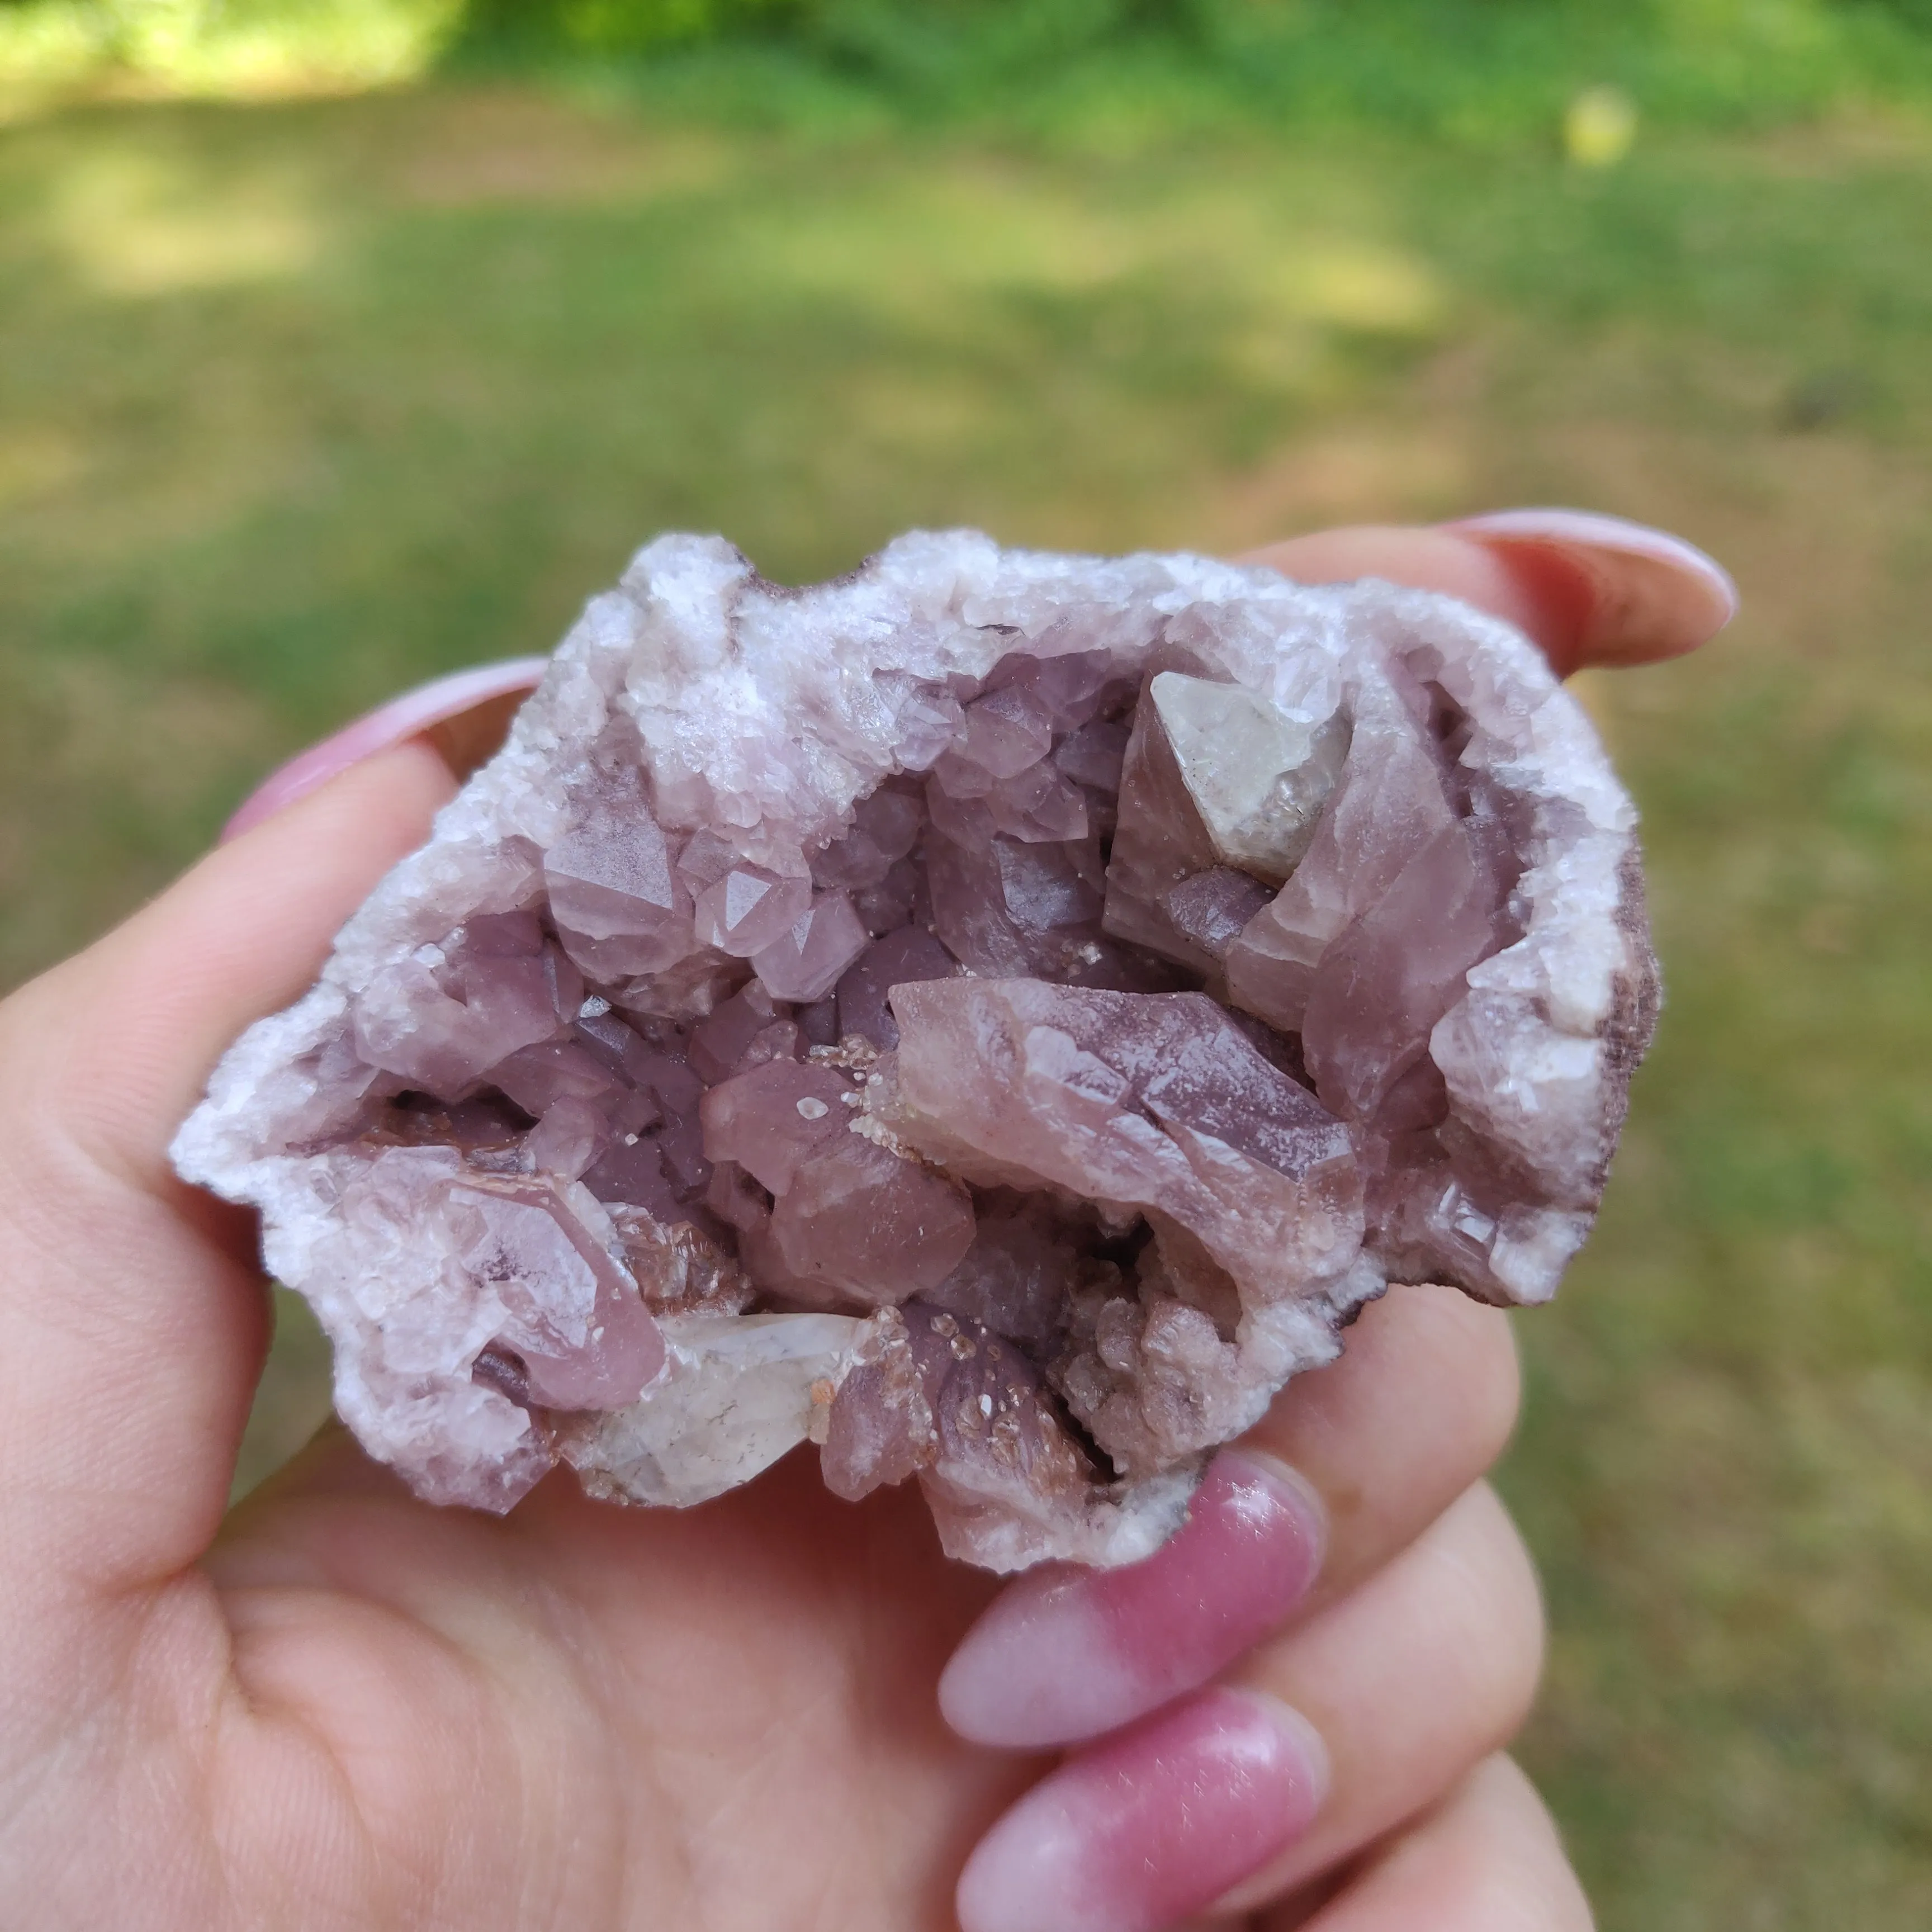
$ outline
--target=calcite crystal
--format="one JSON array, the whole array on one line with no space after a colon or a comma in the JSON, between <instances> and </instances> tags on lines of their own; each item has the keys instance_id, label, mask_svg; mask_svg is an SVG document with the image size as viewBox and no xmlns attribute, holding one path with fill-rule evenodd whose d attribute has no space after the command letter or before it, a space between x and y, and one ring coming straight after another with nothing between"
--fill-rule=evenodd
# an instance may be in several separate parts
<instances>
[{"instance_id":1,"label":"calcite crystal","mask_svg":"<svg viewBox=\"0 0 1932 1932\"><path fill-rule=\"evenodd\" d=\"M991 1567L1138 1558L1175 1526L1206 1453L1251 1425L1288 1377L1332 1358L1346 1322L1390 1282L1445 1280L1498 1304L1546 1299L1588 1229L1657 999L1630 808L1584 717L1521 635L1455 602L1374 583L1320 589L1192 556L1090 559L1012 551L963 532L903 538L847 579L801 592L770 584L721 540L663 537L585 610L497 754L345 928L316 988L232 1048L174 1149L182 1174L262 1210L267 1265L310 1298L334 1343L338 1406L366 1446L428 1498L504 1510L561 1462L598 1495L682 1505L723 1492L808 1438L841 1497L917 1477L950 1552Z\"/></svg>"}]
</instances>

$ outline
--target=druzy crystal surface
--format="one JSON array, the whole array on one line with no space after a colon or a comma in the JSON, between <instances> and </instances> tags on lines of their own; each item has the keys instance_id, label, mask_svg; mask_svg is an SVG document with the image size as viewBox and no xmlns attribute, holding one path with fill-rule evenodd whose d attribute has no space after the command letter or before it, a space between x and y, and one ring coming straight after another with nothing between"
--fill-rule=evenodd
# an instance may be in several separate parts
<instances>
[{"instance_id":1,"label":"druzy crystal surface","mask_svg":"<svg viewBox=\"0 0 1932 1932\"><path fill-rule=\"evenodd\" d=\"M962 532L902 538L850 578L802 592L770 585L720 540L661 538L584 612L498 754L345 928L316 988L232 1048L175 1147L184 1174L262 1210L268 1266L310 1298L334 1343L338 1406L366 1446L429 1498L503 1510L561 1462L596 1494L675 1505L719 1494L808 1438L839 1496L917 1478L950 1551L990 1567L1137 1558L1174 1527L1206 1453L1251 1425L1288 1376L1332 1358L1352 1316L1392 1282L1444 1280L1502 1304L1546 1299L1588 1231L1657 1000L1630 809L1586 718L1520 634L1455 602L1373 583L1319 589L1192 556L1090 559L1016 552Z\"/></svg>"}]
</instances>

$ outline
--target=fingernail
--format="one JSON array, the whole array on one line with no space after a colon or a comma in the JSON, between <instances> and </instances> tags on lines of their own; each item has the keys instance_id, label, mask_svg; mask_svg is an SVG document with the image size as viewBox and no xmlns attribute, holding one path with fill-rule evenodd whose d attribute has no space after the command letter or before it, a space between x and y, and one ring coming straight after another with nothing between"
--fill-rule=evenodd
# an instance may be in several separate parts
<instances>
[{"instance_id":1,"label":"fingernail","mask_svg":"<svg viewBox=\"0 0 1932 1932\"><path fill-rule=\"evenodd\" d=\"M1563 607L1574 628L1573 662L1558 666L1565 671L1588 664L1630 664L1660 660L1694 650L1721 630L1736 613L1739 597L1730 574L1705 552L1673 534L1621 518L1567 508L1531 508L1503 511L1452 521L1440 527L1503 552L1534 570L1539 561L1554 567L1542 572L1537 588Z\"/></svg>"},{"instance_id":2,"label":"fingernail","mask_svg":"<svg viewBox=\"0 0 1932 1932\"><path fill-rule=\"evenodd\" d=\"M1327 1758L1321 1740L1303 1717L1275 1700L1254 1693L1216 1688L1089 1749L1048 1775L998 1822L968 1859L957 1890L957 1912L963 1932L1153 1932L1212 1904L1295 1841L1312 1822L1327 1789Z\"/></svg>"},{"instance_id":3,"label":"fingernail","mask_svg":"<svg viewBox=\"0 0 1932 1932\"><path fill-rule=\"evenodd\" d=\"M220 836L225 844L362 760L416 736L429 735L462 777L495 747L482 742L493 730L497 742L517 703L539 682L549 660L524 657L478 667L431 681L388 701L285 764L269 775L235 812Z\"/></svg>"},{"instance_id":4,"label":"fingernail","mask_svg":"<svg viewBox=\"0 0 1932 1932\"><path fill-rule=\"evenodd\" d=\"M1304 1480L1274 1459L1243 1450L1217 1456L1192 1502L1187 1522L1156 1554L1140 1563L1112 1571L1057 1568L1030 1574L1008 1587L973 1626L941 1674L941 1712L957 1733L979 1743L1030 1749L1098 1736L1202 1684L1279 1625L1307 1592L1320 1567L1326 1526L1321 1501Z\"/></svg>"}]
</instances>

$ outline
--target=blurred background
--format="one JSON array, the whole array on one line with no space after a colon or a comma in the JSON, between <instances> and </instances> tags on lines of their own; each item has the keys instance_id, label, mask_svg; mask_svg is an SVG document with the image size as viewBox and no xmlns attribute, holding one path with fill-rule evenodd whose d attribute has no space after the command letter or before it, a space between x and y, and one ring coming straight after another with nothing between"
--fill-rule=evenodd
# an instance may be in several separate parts
<instances>
[{"instance_id":1,"label":"blurred background","mask_svg":"<svg viewBox=\"0 0 1932 1932\"><path fill-rule=\"evenodd\" d=\"M1746 600L1733 630L1694 662L1581 683L1642 806L1669 1004L1598 1235L1556 1307L1520 1318L1529 1404L1502 1481L1542 1563L1555 1626L1549 1686L1525 1744L1611 1932L1905 1932L1932 1921L1932 0L0 0L0 982L10 985L93 935L187 862L267 767L401 686L484 658L546 648L638 542L661 528L722 530L781 580L837 572L904 526L969 523L1036 545L1233 548L1335 520L1425 518L1523 502L1585 505L1679 530L1731 566ZM326 1356L299 1310L287 1307L249 1438L244 1485L302 1441L327 1404Z\"/></svg>"}]
</instances>

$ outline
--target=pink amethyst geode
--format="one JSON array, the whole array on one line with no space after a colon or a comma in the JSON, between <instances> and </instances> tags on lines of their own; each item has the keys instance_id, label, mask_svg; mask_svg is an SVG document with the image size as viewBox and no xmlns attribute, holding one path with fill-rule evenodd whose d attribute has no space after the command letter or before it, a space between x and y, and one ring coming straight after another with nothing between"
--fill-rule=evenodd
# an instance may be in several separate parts
<instances>
[{"instance_id":1,"label":"pink amethyst geode","mask_svg":"<svg viewBox=\"0 0 1932 1932\"><path fill-rule=\"evenodd\" d=\"M428 1498L505 1510L561 1460L597 1495L680 1505L718 1495L808 1438L839 1496L918 1476L950 1552L992 1568L1142 1557L1178 1523L1205 1454L1251 1425L1288 1376L1334 1358L1342 1328L1390 1282L1448 1281L1499 1304L1546 1299L1588 1229L1658 1000L1630 806L1584 716L1520 634L1454 601L1372 582L1320 590L1196 556L1076 557L1018 552L961 533L905 536L848 578L803 591L771 585L722 540L662 537L585 610L496 755L344 928L315 988L230 1050L173 1150L184 1176L262 1210L268 1268L310 1299L334 1344L337 1404L363 1443Z\"/></svg>"}]
</instances>

